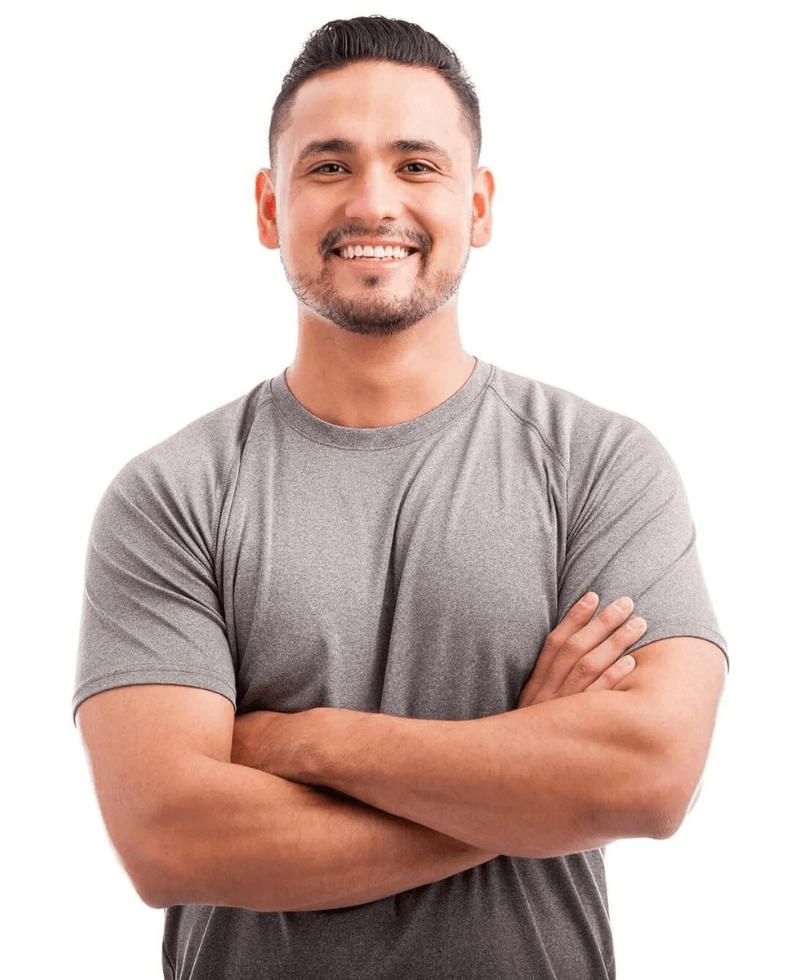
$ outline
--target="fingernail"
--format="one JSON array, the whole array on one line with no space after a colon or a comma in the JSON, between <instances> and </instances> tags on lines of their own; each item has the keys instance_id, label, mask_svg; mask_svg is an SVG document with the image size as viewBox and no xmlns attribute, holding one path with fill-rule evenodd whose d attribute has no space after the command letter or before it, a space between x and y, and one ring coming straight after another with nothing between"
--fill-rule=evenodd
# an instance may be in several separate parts
<instances>
[{"instance_id":1,"label":"fingernail","mask_svg":"<svg viewBox=\"0 0 800 980\"><path fill-rule=\"evenodd\" d=\"M646 627L646 622L641 616L636 616L631 619L627 624L630 629L637 631L644 630Z\"/></svg>"},{"instance_id":2,"label":"fingernail","mask_svg":"<svg viewBox=\"0 0 800 980\"><path fill-rule=\"evenodd\" d=\"M634 604L632 600L628 597L621 597L616 601L615 605L620 611L627 612L633 609Z\"/></svg>"},{"instance_id":3,"label":"fingernail","mask_svg":"<svg viewBox=\"0 0 800 980\"><path fill-rule=\"evenodd\" d=\"M588 606L594 605L598 600L597 594L593 592L587 592L583 597L581 601L582 604Z\"/></svg>"},{"instance_id":4,"label":"fingernail","mask_svg":"<svg viewBox=\"0 0 800 980\"><path fill-rule=\"evenodd\" d=\"M621 658L619 662L621 666L627 668L635 666L636 662L633 656L629 655L626 655Z\"/></svg>"}]
</instances>

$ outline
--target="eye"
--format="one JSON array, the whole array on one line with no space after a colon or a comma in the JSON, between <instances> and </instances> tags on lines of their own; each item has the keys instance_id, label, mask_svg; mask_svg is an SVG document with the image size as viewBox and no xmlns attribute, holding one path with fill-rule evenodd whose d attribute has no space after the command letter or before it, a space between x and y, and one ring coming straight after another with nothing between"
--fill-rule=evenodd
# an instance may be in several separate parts
<instances>
[{"instance_id":1,"label":"eye","mask_svg":"<svg viewBox=\"0 0 800 980\"><path fill-rule=\"evenodd\" d=\"M337 175L344 172L344 168L340 164L334 163L325 163L315 168L313 172L325 175Z\"/></svg>"},{"instance_id":2,"label":"eye","mask_svg":"<svg viewBox=\"0 0 800 980\"><path fill-rule=\"evenodd\" d=\"M434 172L433 168L427 164L419 161L413 161L404 165L404 167L409 173L416 174L422 174Z\"/></svg>"}]
</instances>

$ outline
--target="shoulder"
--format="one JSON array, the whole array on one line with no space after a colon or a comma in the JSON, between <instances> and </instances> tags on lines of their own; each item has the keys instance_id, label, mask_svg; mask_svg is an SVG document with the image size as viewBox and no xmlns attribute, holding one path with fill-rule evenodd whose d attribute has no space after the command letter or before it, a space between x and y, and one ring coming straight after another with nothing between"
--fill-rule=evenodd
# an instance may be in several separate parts
<instances>
[{"instance_id":1,"label":"shoulder","mask_svg":"<svg viewBox=\"0 0 800 980\"><path fill-rule=\"evenodd\" d=\"M270 397L269 382L263 382L247 394L200 417L161 442L134 457L118 472L106 490L97 511L94 528L95 535L104 527L117 531L134 520L155 523L166 530L177 525L211 534L216 527L222 502L236 476L238 464L252 428Z\"/></svg>"},{"instance_id":2,"label":"shoulder","mask_svg":"<svg viewBox=\"0 0 800 980\"><path fill-rule=\"evenodd\" d=\"M269 383L263 382L247 394L204 415L190 423L166 439L133 458L118 474L117 480L132 480L147 475L168 479L176 475L183 481L194 475L213 476L217 479L221 478L231 462L239 455L248 438L254 422L265 402L269 400Z\"/></svg>"},{"instance_id":3,"label":"shoulder","mask_svg":"<svg viewBox=\"0 0 800 980\"><path fill-rule=\"evenodd\" d=\"M647 427L635 419L599 405L570 391L496 367L489 384L496 396L521 423L534 429L547 450L560 462L568 475L578 477L588 469L596 474L607 465L633 465L647 459L654 465L672 467L671 459L658 439Z\"/></svg>"}]
</instances>

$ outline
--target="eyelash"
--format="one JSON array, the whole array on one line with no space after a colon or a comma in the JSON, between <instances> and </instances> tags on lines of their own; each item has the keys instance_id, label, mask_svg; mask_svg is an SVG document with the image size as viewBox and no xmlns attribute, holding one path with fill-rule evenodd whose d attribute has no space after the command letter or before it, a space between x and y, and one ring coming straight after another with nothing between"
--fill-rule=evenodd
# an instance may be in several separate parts
<instances>
[{"instance_id":1,"label":"eyelash","mask_svg":"<svg viewBox=\"0 0 800 980\"><path fill-rule=\"evenodd\" d=\"M429 165L420 161L411 161L403 165L405 167L424 167L424 170L408 171L411 173L421 175L427 173L435 173L434 169ZM314 169L314 173L319 173L323 175L337 176L339 172L324 171L324 167L339 167L342 172L345 170L341 164L331 163L325 163Z\"/></svg>"}]
</instances>

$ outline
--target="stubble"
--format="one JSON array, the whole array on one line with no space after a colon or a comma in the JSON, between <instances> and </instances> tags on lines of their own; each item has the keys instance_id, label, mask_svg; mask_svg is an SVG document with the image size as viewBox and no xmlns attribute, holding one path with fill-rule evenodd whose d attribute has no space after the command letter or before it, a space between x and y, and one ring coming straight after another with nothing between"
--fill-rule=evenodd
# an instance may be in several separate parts
<instances>
[{"instance_id":1,"label":"stubble","mask_svg":"<svg viewBox=\"0 0 800 980\"><path fill-rule=\"evenodd\" d=\"M322 271L315 277L292 275L283 263L287 279L299 301L319 315L351 333L369 336L389 336L400 333L434 313L457 293L466 265L468 255L459 269L453 272L441 271L432 275L427 265L431 246L430 239L418 232L398 231L382 227L371 233L357 226L350 225L330 233L319 246L323 262ZM356 298L343 296L334 285L331 262L340 260L333 258L332 251L345 237L393 238L414 244L418 249L419 272L413 289L404 295L387 295L388 286L384 275L364 275L361 282L366 294Z\"/></svg>"}]
</instances>

